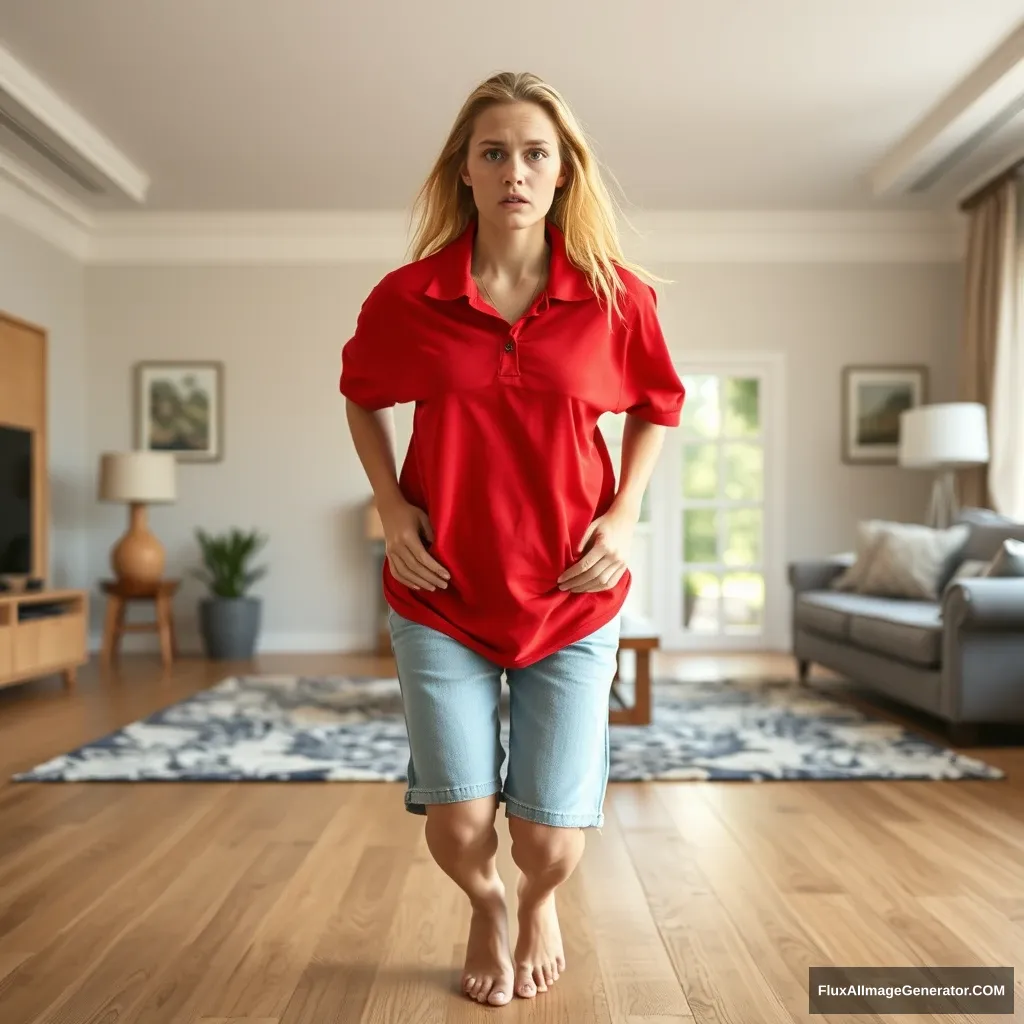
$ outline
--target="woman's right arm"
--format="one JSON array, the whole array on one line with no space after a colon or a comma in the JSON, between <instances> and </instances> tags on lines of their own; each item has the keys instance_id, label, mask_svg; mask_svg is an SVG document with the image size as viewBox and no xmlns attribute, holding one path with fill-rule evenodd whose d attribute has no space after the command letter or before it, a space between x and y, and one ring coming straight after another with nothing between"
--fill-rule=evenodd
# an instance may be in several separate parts
<instances>
[{"instance_id":1,"label":"woman's right arm","mask_svg":"<svg viewBox=\"0 0 1024 1024\"><path fill-rule=\"evenodd\" d=\"M413 589L446 589L449 575L446 569L431 556L424 545L421 533L432 543L433 536L432 528L425 512L405 500L398 483L394 417L392 407L375 410L367 409L346 398L346 415L355 448L371 486L385 536L385 549L394 577Z\"/></svg>"}]
</instances>

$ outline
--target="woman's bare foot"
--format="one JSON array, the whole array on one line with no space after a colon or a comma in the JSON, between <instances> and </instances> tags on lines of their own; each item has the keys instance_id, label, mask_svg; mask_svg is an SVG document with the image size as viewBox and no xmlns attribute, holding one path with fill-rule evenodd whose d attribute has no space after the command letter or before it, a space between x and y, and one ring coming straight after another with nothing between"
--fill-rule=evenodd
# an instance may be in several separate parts
<instances>
[{"instance_id":1,"label":"woman's bare foot","mask_svg":"<svg viewBox=\"0 0 1024 1024\"><path fill-rule=\"evenodd\" d=\"M518 886L519 898L518 914L519 932L514 954L515 974L515 993L522 997L531 998L538 992L546 992L565 968L564 952L556 908L554 891L539 898L531 896L521 878Z\"/></svg>"},{"instance_id":2,"label":"woman's bare foot","mask_svg":"<svg viewBox=\"0 0 1024 1024\"><path fill-rule=\"evenodd\" d=\"M504 892L502 888L473 905L464 969L461 982L464 993L478 1002L501 1006L510 1002L513 994L513 968L509 953L508 919Z\"/></svg>"}]
</instances>

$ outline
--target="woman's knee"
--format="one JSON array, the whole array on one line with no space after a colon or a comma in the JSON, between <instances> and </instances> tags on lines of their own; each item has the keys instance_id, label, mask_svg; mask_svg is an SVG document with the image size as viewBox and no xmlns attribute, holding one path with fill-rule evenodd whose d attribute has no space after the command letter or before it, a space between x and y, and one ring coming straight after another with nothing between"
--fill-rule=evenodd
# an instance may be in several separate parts
<instances>
[{"instance_id":1,"label":"woman's knee","mask_svg":"<svg viewBox=\"0 0 1024 1024\"><path fill-rule=\"evenodd\" d=\"M432 804L427 806L427 820L426 827L428 839L443 843L447 847L456 851L478 848L481 844L496 842L497 836L494 825L498 802L496 797L487 797L445 804Z\"/></svg>"},{"instance_id":2,"label":"woman's knee","mask_svg":"<svg viewBox=\"0 0 1024 1024\"><path fill-rule=\"evenodd\" d=\"M548 872L571 871L582 852L584 837L581 828L550 826L510 815L508 819L509 830L512 841L512 858L521 869L536 872Z\"/></svg>"}]
</instances>

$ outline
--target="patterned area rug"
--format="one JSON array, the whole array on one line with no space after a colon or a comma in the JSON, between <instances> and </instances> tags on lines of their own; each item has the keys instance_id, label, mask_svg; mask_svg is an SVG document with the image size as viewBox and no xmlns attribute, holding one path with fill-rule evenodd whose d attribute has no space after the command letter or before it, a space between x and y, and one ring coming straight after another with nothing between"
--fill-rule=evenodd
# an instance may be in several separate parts
<instances>
[{"instance_id":1,"label":"patterned area rug","mask_svg":"<svg viewBox=\"0 0 1024 1024\"><path fill-rule=\"evenodd\" d=\"M13 778L17 781L404 781L409 749L397 680L263 675L233 678ZM981 761L958 754L887 721L875 719L820 692L785 681L687 683L663 680L655 682L653 722L650 726L614 726L611 730L611 781L692 780L1000 779L1004 773ZM503 742L508 750L507 687L503 689Z\"/></svg>"}]
</instances>

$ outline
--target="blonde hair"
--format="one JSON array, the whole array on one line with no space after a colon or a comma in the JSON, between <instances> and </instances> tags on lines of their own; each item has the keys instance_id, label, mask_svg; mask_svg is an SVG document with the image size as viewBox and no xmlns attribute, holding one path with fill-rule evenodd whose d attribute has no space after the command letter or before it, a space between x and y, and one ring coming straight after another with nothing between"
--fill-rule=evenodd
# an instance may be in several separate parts
<instances>
[{"instance_id":1,"label":"blonde hair","mask_svg":"<svg viewBox=\"0 0 1024 1024\"><path fill-rule=\"evenodd\" d=\"M557 130L560 155L567 178L565 185L557 191L546 217L563 232L568 259L583 272L596 295L608 303L610 320L612 309L621 316L619 297L625 290L616 264L650 280L662 280L623 256L616 225L616 214L621 212L602 180L597 161L581 126L560 93L533 73L503 72L484 80L467 98L457 116L448 137L414 203L414 218L418 213L419 221L412 243L412 259L419 259L434 253L460 236L476 213L473 195L461 176L475 120L484 109L498 103L527 102L539 105L551 118Z\"/></svg>"}]
</instances>

